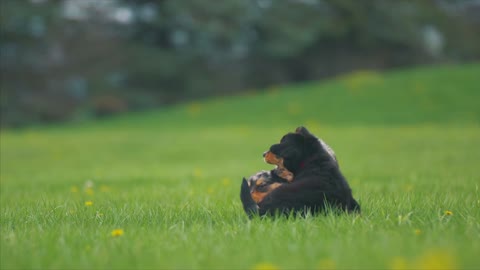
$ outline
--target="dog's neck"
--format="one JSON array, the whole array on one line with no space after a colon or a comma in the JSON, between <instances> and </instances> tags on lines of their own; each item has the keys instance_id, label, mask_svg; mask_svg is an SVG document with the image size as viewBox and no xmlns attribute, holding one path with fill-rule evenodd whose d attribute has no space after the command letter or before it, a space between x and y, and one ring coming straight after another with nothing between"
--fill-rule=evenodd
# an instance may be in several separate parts
<instances>
[{"instance_id":1,"label":"dog's neck","mask_svg":"<svg viewBox=\"0 0 480 270\"><path fill-rule=\"evenodd\" d=\"M338 163L331 156L327 155L312 155L301 162L299 163L298 168L294 171L291 172L296 176L312 170L319 170L319 169L325 172L330 172L332 168L333 169L335 170L339 170Z\"/></svg>"},{"instance_id":2,"label":"dog's neck","mask_svg":"<svg viewBox=\"0 0 480 270\"><path fill-rule=\"evenodd\" d=\"M313 160L318 158L317 156L313 155L309 157L300 162L299 167L299 169L301 169L305 168L306 164L307 164L313 161Z\"/></svg>"}]
</instances>

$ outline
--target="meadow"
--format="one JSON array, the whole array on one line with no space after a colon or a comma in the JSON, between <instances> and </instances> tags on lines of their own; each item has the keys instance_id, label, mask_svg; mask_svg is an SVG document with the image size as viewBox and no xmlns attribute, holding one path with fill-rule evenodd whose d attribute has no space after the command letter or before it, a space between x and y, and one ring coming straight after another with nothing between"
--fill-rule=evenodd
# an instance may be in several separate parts
<instances>
[{"instance_id":1,"label":"meadow","mask_svg":"<svg viewBox=\"0 0 480 270\"><path fill-rule=\"evenodd\" d=\"M478 166L480 159L480 64L459 66L428 67L387 72L360 71L324 81L269 88L265 93L253 90L244 96L215 98L148 112L136 113L94 121L2 131L0 149L0 269L478 269L480 265L480 172ZM336 152L341 168L362 208L362 215L327 215L302 218L248 219L242 209L239 197L241 178L270 167L261 160L263 151L299 125L304 125L328 143Z\"/></svg>"}]
</instances>

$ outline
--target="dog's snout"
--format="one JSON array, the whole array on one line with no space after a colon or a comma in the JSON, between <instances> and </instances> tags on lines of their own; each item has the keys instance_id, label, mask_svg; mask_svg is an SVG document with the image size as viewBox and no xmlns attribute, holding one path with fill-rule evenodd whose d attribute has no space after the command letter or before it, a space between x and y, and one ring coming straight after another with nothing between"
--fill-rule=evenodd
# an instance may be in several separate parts
<instances>
[{"instance_id":1,"label":"dog's snout","mask_svg":"<svg viewBox=\"0 0 480 270\"><path fill-rule=\"evenodd\" d=\"M263 157L265 157L267 155L268 151L266 151L263 153Z\"/></svg>"}]
</instances>

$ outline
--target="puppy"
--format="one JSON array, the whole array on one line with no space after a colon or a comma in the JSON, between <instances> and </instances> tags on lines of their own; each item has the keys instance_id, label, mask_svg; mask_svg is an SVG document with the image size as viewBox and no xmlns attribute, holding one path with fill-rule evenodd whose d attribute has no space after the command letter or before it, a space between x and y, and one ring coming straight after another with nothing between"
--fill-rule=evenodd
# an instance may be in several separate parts
<instances>
[{"instance_id":1,"label":"puppy","mask_svg":"<svg viewBox=\"0 0 480 270\"><path fill-rule=\"evenodd\" d=\"M261 171L249 177L247 181L250 191L252 198L257 204L261 202L269 193L283 184L293 182L295 176L291 172L287 170L283 164L283 158L277 156L271 152L268 151L263 154L264 160L266 163L276 165L276 168L270 171ZM326 143L319 139L319 140L326 149L328 149L328 153L337 164L336 157L333 151Z\"/></svg>"},{"instance_id":2,"label":"puppy","mask_svg":"<svg viewBox=\"0 0 480 270\"><path fill-rule=\"evenodd\" d=\"M252 199L257 203L257 204L263 200L265 196L278 187L285 183L288 183L288 180L278 177L274 170L270 171L261 171L251 176L247 181Z\"/></svg>"},{"instance_id":3,"label":"puppy","mask_svg":"<svg viewBox=\"0 0 480 270\"><path fill-rule=\"evenodd\" d=\"M275 185L257 204L250 194L250 187L245 179L242 183L240 196L246 213L250 216L258 214L262 215L287 214L291 212L314 213L322 212L327 208L340 209L349 212L360 212L360 206L353 197L351 190L345 178L340 171L335 155L329 147L303 127L298 127L294 133L289 133L282 137L280 143L272 145L264 156L274 155L277 159L274 163L281 157L284 168L293 174L293 181L288 184ZM269 156L268 160L272 160Z\"/></svg>"}]
</instances>

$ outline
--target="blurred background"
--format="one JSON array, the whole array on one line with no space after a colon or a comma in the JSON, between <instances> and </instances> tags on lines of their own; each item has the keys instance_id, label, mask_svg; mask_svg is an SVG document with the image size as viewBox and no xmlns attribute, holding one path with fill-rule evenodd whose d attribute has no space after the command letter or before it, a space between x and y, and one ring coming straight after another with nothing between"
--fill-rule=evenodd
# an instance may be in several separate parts
<instances>
[{"instance_id":1,"label":"blurred background","mask_svg":"<svg viewBox=\"0 0 480 270\"><path fill-rule=\"evenodd\" d=\"M1 0L0 23L1 127L16 127L40 123L79 121L127 112L162 107L177 103L214 96L238 95L243 92L296 82L317 80L360 69L382 70L400 67L477 61L480 57L480 0L436 0L414 1L379 0L232 0L224 1L188 0Z\"/></svg>"}]
</instances>

